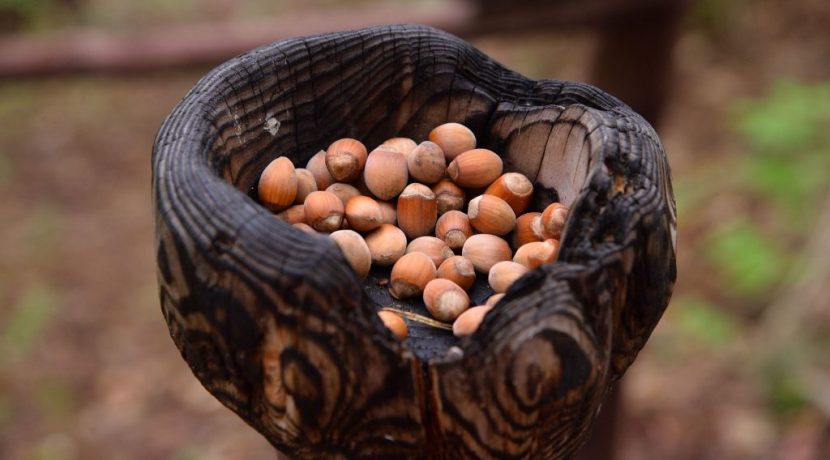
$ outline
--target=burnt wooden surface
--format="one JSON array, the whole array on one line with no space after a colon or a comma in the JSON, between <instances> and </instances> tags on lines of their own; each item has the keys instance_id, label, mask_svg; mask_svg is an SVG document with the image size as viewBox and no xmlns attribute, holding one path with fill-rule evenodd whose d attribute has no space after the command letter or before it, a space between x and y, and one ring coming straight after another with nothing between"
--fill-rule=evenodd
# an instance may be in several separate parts
<instances>
[{"instance_id":1,"label":"burnt wooden surface","mask_svg":"<svg viewBox=\"0 0 830 460\"><path fill-rule=\"evenodd\" d=\"M588 85L550 80L534 81L509 71L456 37L424 26L389 26L286 40L257 49L228 62L203 77L166 119L153 146L153 188L161 306L174 341L202 385L291 458L568 458L582 441L610 384L620 377L646 341L668 302L675 278L675 214L668 165L661 145L650 125L616 99ZM371 148L395 134L422 140L433 126L448 121L462 122L475 131L480 144L502 154L507 169L525 173L553 199L558 197L573 207L557 262L537 268L517 282L472 336L459 341L444 354L427 360L390 336L374 313L378 307L328 238L307 235L276 219L250 197L258 174L271 159L285 154L298 165L335 139L346 136L362 139Z\"/></svg>"}]
</instances>

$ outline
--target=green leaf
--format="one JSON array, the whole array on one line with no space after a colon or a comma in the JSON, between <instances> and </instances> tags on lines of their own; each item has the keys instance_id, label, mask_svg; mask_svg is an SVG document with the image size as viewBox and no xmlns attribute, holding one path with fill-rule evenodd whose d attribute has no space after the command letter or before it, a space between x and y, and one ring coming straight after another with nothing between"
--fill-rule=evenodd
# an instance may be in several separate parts
<instances>
[{"instance_id":1,"label":"green leaf","mask_svg":"<svg viewBox=\"0 0 830 460\"><path fill-rule=\"evenodd\" d=\"M735 221L728 224L710 236L705 252L707 259L716 266L725 277L724 282L727 288L734 290L738 295L758 295L770 290L783 275L786 268L783 255L777 248L773 239L767 238L757 230L755 226L743 221Z\"/></svg>"},{"instance_id":2,"label":"green leaf","mask_svg":"<svg viewBox=\"0 0 830 460\"><path fill-rule=\"evenodd\" d=\"M28 354L34 345L39 339L52 319L57 308L58 301L57 297L49 286L42 284L37 284L25 290L18 302L12 307L10 316L2 335L2 341L0 341L0 354L13 360L21 358Z\"/></svg>"}]
</instances>

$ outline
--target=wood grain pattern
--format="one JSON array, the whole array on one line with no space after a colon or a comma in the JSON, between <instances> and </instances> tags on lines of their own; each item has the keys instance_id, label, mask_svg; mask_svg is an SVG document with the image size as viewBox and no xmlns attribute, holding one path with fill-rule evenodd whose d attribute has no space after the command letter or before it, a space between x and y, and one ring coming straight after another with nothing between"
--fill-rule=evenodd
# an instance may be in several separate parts
<instances>
[{"instance_id":1,"label":"wood grain pattern","mask_svg":"<svg viewBox=\"0 0 830 460\"><path fill-rule=\"evenodd\" d=\"M667 305L675 279L675 214L668 163L656 134L646 122L618 100L589 85L549 80L533 82L503 67L458 38L425 26L390 26L286 40L259 48L225 63L201 79L165 120L155 142L152 163L160 302L173 339L196 376L209 391L291 458L379 459L384 458L567 458L580 445L609 387L635 359ZM438 356L423 354L395 340L375 315L377 305L329 239L302 233L275 218L251 198L258 175L270 160L282 154L302 165L321 147L343 136L362 139L370 148L397 134L423 140L431 128L448 120L464 123L476 132L480 144L502 154L508 170L524 171L543 189L541 201L561 199L572 205L572 216L565 230L558 262L538 268L511 287L503 301L487 315L479 330Z\"/></svg>"}]
</instances>

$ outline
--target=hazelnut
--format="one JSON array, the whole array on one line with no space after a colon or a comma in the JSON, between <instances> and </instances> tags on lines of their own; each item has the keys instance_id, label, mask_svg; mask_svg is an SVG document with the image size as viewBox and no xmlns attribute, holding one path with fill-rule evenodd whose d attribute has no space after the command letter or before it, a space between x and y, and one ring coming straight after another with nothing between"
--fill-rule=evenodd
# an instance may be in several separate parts
<instances>
[{"instance_id":1,"label":"hazelnut","mask_svg":"<svg viewBox=\"0 0 830 460\"><path fill-rule=\"evenodd\" d=\"M440 266L442 262L448 258L453 256L453 252L444 241L438 238L430 236L425 236L416 238L410 242L406 249L406 253L419 252L428 256L432 261L436 267Z\"/></svg>"},{"instance_id":2,"label":"hazelnut","mask_svg":"<svg viewBox=\"0 0 830 460\"><path fill-rule=\"evenodd\" d=\"M382 200L389 200L395 198L406 187L409 177L407 162L403 155L397 151L381 146L371 152L368 156L363 174L363 180L367 188L373 195Z\"/></svg>"},{"instance_id":3,"label":"hazelnut","mask_svg":"<svg viewBox=\"0 0 830 460\"><path fill-rule=\"evenodd\" d=\"M311 227L318 231L327 232L331 232L340 229L343 220L344 208L342 203L334 193L323 191L316 191L310 193L304 202L305 220Z\"/></svg>"},{"instance_id":4,"label":"hazelnut","mask_svg":"<svg viewBox=\"0 0 830 460\"><path fill-rule=\"evenodd\" d=\"M294 223L292 226L308 234L316 235L318 232L313 229L312 227L307 224L303 222L298 222L300 223Z\"/></svg>"},{"instance_id":5,"label":"hazelnut","mask_svg":"<svg viewBox=\"0 0 830 460\"><path fill-rule=\"evenodd\" d=\"M318 190L316 180L313 174L307 168L298 168L294 170L297 177L297 193L294 202L295 204L299 204L303 203L308 194Z\"/></svg>"},{"instance_id":6,"label":"hazelnut","mask_svg":"<svg viewBox=\"0 0 830 460\"><path fill-rule=\"evenodd\" d=\"M436 197L437 210L439 216L451 210L463 210L465 199L465 191L448 179L442 179L431 188Z\"/></svg>"},{"instance_id":7,"label":"hazelnut","mask_svg":"<svg viewBox=\"0 0 830 460\"><path fill-rule=\"evenodd\" d=\"M462 250L462 255L470 260L477 271L483 273L488 273L492 266L501 261L510 261L512 258L512 252L507 242L497 236L486 234L476 234L468 238L465 243Z\"/></svg>"},{"instance_id":8,"label":"hazelnut","mask_svg":"<svg viewBox=\"0 0 830 460\"><path fill-rule=\"evenodd\" d=\"M504 174L497 179L486 189L485 194L496 196L504 200L513 210L517 216L526 210L530 203L533 196L533 185L527 177L522 174L510 172Z\"/></svg>"},{"instance_id":9,"label":"hazelnut","mask_svg":"<svg viewBox=\"0 0 830 460\"><path fill-rule=\"evenodd\" d=\"M316 180L317 191L324 190L330 185L335 182L331 176L326 166L325 162L326 150L322 150L310 158L306 165L306 169L310 171Z\"/></svg>"},{"instance_id":10,"label":"hazelnut","mask_svg":"<svg viewBox=\"0 0 830 460\"><path fill-rule=\"evenodd\" d=\"M473 231L468 216L461 211L451 210L440 216L436 223L436 236L447 244L450 249L458 250L462 248L466 239L472 235Z\"/></svg>"},{"instance_id":11,"label":"hazelnut","mask_svg":"<svg viewBox=\"0 0 830 460\"><path fill-rule=\"evenodd\" d=\"M391 271L389 292L395 299L401 299L415 296L422 293L427 283L434 279L436 275L436 269L434 264L428 256L419 252L412 252L404 255L395 263Z\"/></svg>"},{"instance_id":12,"label":"hazelnut","mask_svg":"<svg viewBox=\"0 0 830 460\"><path fill-rule=\"evenodd\" d=\"M301 204L292 206L281 212L277 214L277 217L286 222L290 224L301 223L305 223L305 214L304 205Z\"/></svg>"},{"instance_id":13,"label":"hazelnut","mask_svg":"<svg viewBox=\"0 0 830 460\"><path fill-rule=\"evenodd\" d=\"M462 256L452 256L445 260L438 268L436 276L439 278L447 279L454 282L465 291L470 289L476 280L476 276L474 268L470 260Z\"/></svg>"},{"instance_id":14,"label":"hazelnut","mask_svg":"<svg viewBox=\"0 0 830 460\"><path fill-rule=\"evenodd\" d=\"M435 225L437 218L437 210L434 193L425 185L417 183L412 183L405 188L398 198L397 205L397 218L399 227L402 229L408 238L414 238L427 235L431 233Z\"/></svg>"},{"instance_id":15,"label":"hazelnut","mask_svg":"<svg viewBox=\"0 0 830 460\"><path fill-rule=\"evenodd\" d=\"M383 223L395 225L397 222L397 214L395 204L390 202L382 201L378 201L378 204L381 210L382 219Z\"/></svg>"},{"instance_id":16,"label":"hazelnut","mask_svg":"<svg viewBox=\"0 0 830 460\"><path fill-rule=\"evenodd\" d=\"M440 321L447 322L452 322L469 307L470 299L463 289L453 282L446 279L436 278L429 282L424 289L423 295L423 299L427 309L433 317Z\"/></svg>"},{"instance_id":17,"label":"hazelnut","mask_svg":"<svg viewBox=\"0 0 830 460\"><path fill-rule=\"evenodd\" d=\"M543 212L541 218L541 223L542 233L545 239L553 238L554 239L559 239L568 216L569 210L566 206L560 203L552 203Z\"/></svg>"},{"instance_id":18,"label":"hazelnut","mask_svg":"<svg viewBox=\"0 0 830 460\"><path fill-rule=\"evenodd\" d=\"M413 140L409 138L401 137L395 137L387 140L383 142L382 147L387 147L398 152L403 155L404 158L407 159L411 152L417 147L417 143Z\"/></svg>"},{"instance_id":19,"label":"hazelnut","mask_svg":"<svg viewBox=\"0 0 830 460\"><path fill-rule=\"evenodd\" d=\"M541 213L537 212L528 212L530 213L523 214L517 218L515 229L512 240L514 247L518 248L532 242L538 242L544 239L541 232Z\"/></svg>"},{"instance_id":20,"label":"hazelnut","mask_svg":"<svg viewBox=\"0 0 830 460\"><path fill-rule=\"evenodd\" d=\"M396 226L389 224L382 224L379 228L368 234L365 239L372 256L372 263L381 266L392 266L399 258L405 254L407 242L405 234Z\"/></svg>"},{"instance_id":21,"label":"hazelnut","mask_svg":"<svg viewBox=\"0 0 830 460\"><path fill-rule=\"evenodd\" d=\"M498 178L502 173L503 164L501 158L495 153L487 149L473 149L460 154L451 162L447 168L447 172L449 176L457 185L467 188L481 188L486 187Z\"/></svg>"},{"instance_id":22,"label":"hazelnut","mask_svg":"<svg viewBox=\"0 0 830 460\"><path fill-rule=\"evenodd\" d=\"M332 143L326 151L325 162L331 176L336 180L342 182L351 182L358 178L362 173L367 157L367 152L366 148L360 141L350 138L343 138Z\"/></svg>"},{"instance_id":23,"label":"hazelnut","mask_svg":"<svg viewBox=\"0 0 830 460\"><path fill-rule=\"evenodd\" d=\"M504 293L497 293L492 295L486 300L485 305L492 307L496 305L505 295Z\"/></svg>"},{"instance_id":24,"label":"hazelnut","mask_svg":"<svg viewBox=\"0 0 830 460\"><path fill-rule=\"evenodd\" d=\"M365 278L368 274L371 267L371 255L368 247L365 241L359 234L352 230L339 230L332 233L330 236L338 246L356 275L360 278Z\"/></svg>"},{"instance_id":25,"label":"hazelnut","mask_svg":"<svg viewBox=\"0 0 830 460\"><path fill-rule=\"evenodd\" d=\"M518 263L510 261L503 261L495 264L491 267L488 276L488 282L493 290L497 293L502 293L506 291L510 285L530 270L526 267Z\"/></svg>"},{"instance_id":26,"label":"hazelnut","mask_svg":"<svg viewBox=\"0 0 830 460\"><path fill-rule=\"evenodd\" d=\"M408 329L404 320L400 315L392 311L386 310L382 310L377 313L385 327L389 329L398 340L404 340L408 334Z\"/></svg>"},{"instance_id":27,"label":"hazelnut","mask_svg":"<svg viewBox=\"0 0 830 460\"><path fill-rule=\"evenodd\" d=\"M435 143L443 150L445 155L448 160L452 160L460 154L466 151L474 149L476 145L476 139L474 134L470 129L463 125L458 123L446 123L436 127L429 133L428 137L430 141Z\"/></svg>"},{"instance_id":28,"label":"hazelnut","mask_svg":"<svg viewBox=\"0 0 830 460\"><path fill-rule=\"evenodd\" d=\"M426 184L434 184L444 177L446 170L446 162L443 151L437 144L429 141L424 141L415 148L407 158L407 162L409 173L416 181Z\"/></svg>"},{"instance_id":29,"label":"hazelnut","mask_svg":"<svg viewBox=\"0 0 830 460\"><path fill-rule=\"evenodd\" d=\"M269 163L261 174L258 184L258 196L260 201L264 206L273 211L280 211L288 207L293 203L297 193L297 178L293 164L287 157L278 157Z\"/></svg>"},{"instance_id":30,"label":"hazelnut","mask_svg":"<svg viewBox=\"0 0 830 460\"><path fill-rule=\"evenodd\" d=\"M360 191L355 187L351 185L343 183L334 183L325 189L325 191L330 192L334 194L338 197L345 208L349 200L354 197L361 195Z\"/></svg>"},{"instance_id":31,"label":"hazelnut","mask_svg":"<svg viewBox=\"0 0 830 460\"><path fill-rule=\"evenodd\" d=\"M519 247L514 256L513 261L517 263L521 264L529 269L533 269L543 264L554 261L556 257L558 248L558 244L553 239L541 242L531 242Z\"/></svg>"},{"instance_id":32,"label":"hazelnut","mask_svg":"<svg viewBox=\"0 0 830 460\"><path fill-rule=\"evenodd\" d=\"M458 337L468 336L475 332L485 316L493 308L485 305L478 305L470 308L462 313L453 323L453 334Z\"/></svg>"},{"instance_id":33,"label":"hazelnut","mask_svg":"<svg viewBox=\"0 0 830 460\"><path fill-rule=\"evenodd\" d=\"M379 227L383 222L381 209L378 203L372 198L365 196L356 196L349 200L345 207L345 216L350 227L355 230L361 232L367 232Z\"/></svg>"},{"instance_id":34,"label":"hazelnut","mask_svg":"<svg viewBox=\"0 0 830 460\"><path fill-rule=\"evenodd\" d=\"M505 235L515 228L516 217L511 207L502 199L492 195L481 195L469 201L467 214L468 214L471 225L477 230L482 233L487 233L495 235Z\"/></svg>"}]
</instances>

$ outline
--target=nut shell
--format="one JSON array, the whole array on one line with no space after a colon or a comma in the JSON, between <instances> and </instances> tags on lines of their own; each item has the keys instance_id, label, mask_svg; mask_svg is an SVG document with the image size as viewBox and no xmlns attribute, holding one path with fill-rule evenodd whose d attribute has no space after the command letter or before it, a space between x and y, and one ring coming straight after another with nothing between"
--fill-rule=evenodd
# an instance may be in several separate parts
<instances>
[{"instance_id":1,"label":"nut shell","mask_svg":"<svg viewBox=\"0 0 830 460\"><path fill-rule=\"evenodd\" d=\"M317 190L320 191L326 190L335 181L331 176L325 163L326 150L322 150L310 158L306 165L306 169L310 171L314 177L316 182Z\"/></svg>"},{"instance_id":2,"label":"nut shell","mask_svg":"<svg viewBox=\"0 0 830 460\"><path fill-rule=\"evenodd\" d=\"M416 183L412 183L405 188L398 198L397 205L397 215L398 225L404 232L408 238L412 239L431 234L437 220L437 208L434 194L429 188L422 184Z\"/></svg>"},{"instance_id":3,"label":"nut shell","mask_svg":"<svg viewBox=\"0 0 830 460\"><path fill-rule=\"evenodd\" d=\"M474 134L470 129L463 125L458 123L446 123L436 127L429 133L428 137L430 141L438 145L443 150L445 155L448 160L452 160L460 154L466 151L474 149L476 145L476 139Z\"/></svg>"},{"instance_id":4,"label":"nut shell","mask_svg":"<svg viewBox=\"0 0 830 460\"><path fill-rule=\"evenodd\" d=\"M378 201L378 204L381 209L382 219L384 223L395 225L397 222L397 213L395 203L382 201Z\"/></svg>"},{"instance_id":5,"label":"nut shell","mask_svg":"<svg viewBox=\"0 0 830 460\"><path fill-rule=\"evenodd\" d=\"M504 293L497 293L492 295L486 300L485 305L492 307L496 305L505 295Z\"/></svg>"},{"instance_id":6,"label":"nut shell","mask_svg":"<svg viewBox=\"0 0 830 460\"><path fill-rule=\"evenodd\" d=\"M277 217L286 222L290 224L305 223L305 212L303 203L301 204L292 206L277 214Z\"/></svg>"},{"instance_id":7,"label":"nut shell","mask_svg":"<svg viewBox=\"0 0 830 460\"><path fill-rule=\"evenodd\" d=\"M333 178L340 182L350 182L356 180L361 174L364 168L367 158L367 149L360 141L350 138L344 138L336 141L331 144L326 151L325 161L327 169Z\"/></svg>"},{"instance_id":8,"label":"nut shell","mask_svg":"<svg viewBox=\"0 0 830 460\"><path fill-rule=\"evenodd\" d=\"M418 252L412 252L404 255L395 263L391 271L389 292L395 299L401 299L416 296L422 293L427 283L436 278L436 270L435 266L429 257L422 253Z\"/></svg>"},{"instance_id":9,"label":"nut shell","mask_svg":"<svg viewBox=\"0 0 830 460\"><path fill-rule=\"evenodd\" d=\"M467 215L460 211L455 210L451 210L440 216L436 223L436 236L447 244L450 249L456 250L460 250L463 246L467 238L473 234L473 230Z\"/></svg>"},{"instance_id":10,"label":"nut shell","mask_svg":"<svg viewBox=\"0 0 830 460\"><path fill-rule=\"evenodd\" d=\"M367 196L357 196L350 199L345 207L345 216L350 227L359 232L367 232L378 228L383 222L383 218L382 211L377 201Z\"/></svg>"},{"instance_id":11,"label":"nut shell","mask_svg":"<svg viewBox=\"0 0 830 460\"><path fill-rule=\"evenodd\" d=\"M332 232L340 229L343 220L344 208L337 196L330 192L322 191L316 191L309 194L304 203L305 217L305 221L313 228L318 231L327 232Z\"/></svg>"},{"instance_id":12,"label":"nut shell","mask_svg":"<svg viewBox=\"0 0 830 460\"><path fill-rule=\"evenodd\" d=\"M470 260L477 271L483 273L488 273L492 266L499 262L512 260L512 252L507 242L500 237L488 234L476 234L467 239L462 250L462 255Z\"/></svg>"},{"instance_id":13,"label":"nut shell","mask_svg":"<svg viewBox=\"0 0 830 460\"><path fill-rule=\"evenodd\" d=\"M409 177L407 162L406 158L399 152L387 147L382 146L369 153L363 174L363 180L368 190L380 200L390 200L398 196L408 183Z\"/></svg>"},{"instance_id":14,"label":"nut shell","mask_svg":"<svg viewBox=\"0 0 830 460\"><path fill-rule=\"evenodd\" d=\"M501 158L495 153L487 149L473 149L460 154L451 162L447 168L447 172L449 176L457 185L467 188L483 188L488 186L502 174L503 166Z\"/></svg>"},{"instance_id":15,"label":"nut shell","mask_svg":"<svg viewBox=\"0 0 830 460\"><path fill-rule=\"evenodd\" d=\"M504 261L494 264L491 268L488 275L488 282L493 290L497 293L502 293L506 292L510 285L530 270L526 267L518 263L510 261Z\"/></svg>"},{"instance_id":16,"label":"nut shell","mask_svg":"<svg viewBox=\"0 0 830 460\"><path fill-rule=\"evenodd\" d=\"M350 199L361 195L360 191L355 187L349 184L341 183L334 183L325 189L326 192L332 193L338 197L345 208L345 207Z\"/></svg>"},{"instance_id":17,"label":"nut shell","mask_svg":"<svg viewBox=\"0 0 830 460\"><path fill-rule=\"evenodd\" d=\"M472 262L468 259L462 256L453 256L446 260L438 267L436 277L450 280L466 291L470 289L476 280L476 274Z\"/></svg>"},{"instance_id":18,"label":"nut shell","mask_svg":"<svg viewBox=\"0 0 830 460\"><path fill-rule=\"evenodd\" d=\"M297 177L297 191L294 203L297 204L302 204L307 196L312 192L318 190L315 177L307 168L298 168L294 170Z\"/></svg>"},{"instance_id":19,"label":"nut shell","mask_svg":"<svg viewBox=\"0 0 830 460\"><path fill-rule=\"evenodd\" d=\"M446 259L453 256L453 252L444 241L438 238L430 236L425 236L416 238L410 242L406 249L406 253L419 252L428 256L436 267L440 266Z\"/></svg>"},{"instance_id":20,"label":"nut shell","mask_svg":"<svg viewBox=\"0 0 830 460\"><path fill-rule=\"evenodd\" d=\"M398 340L405 340L408 334L408 329L405 320L398 314L392 311L386 310L382 310L377 313L385 327L389 329Z\"/></svg>"},{"instance_id":21,"label":"nut shell","mask_svg":"<svg viewBox=\"0 0 830 460\"><path fill-rule=\"evenodd\" d=\"M524 212L529 205L533 197L534 186L527 177L519 173L509 172L502 175L486 189L485 194L496 196L504 200L513 210L517 216Z\"/></svg>"},{"instance_id":22,"label":"nut shell","mask_svg":"<svg viewBox=\"0 0 830 460\"><path fill-rule=\"evenodd\" d=\"M369 273L371 266L371 255L368 247L365 241L359 234L352 230L339 230L332 233L330 236L338 246L349 264L357 276L364 279Z\"/></svg>"},{"instance_id":23,"label":"nut shell","mask_svg":"<svg viewBox=\"0 0 830 460\"><path fill-rule=\"evenodd\" d=\"M303 222L299 222L292 225L295 228L304 232L305 233L313 235L317 235L319 233L307 224Z\"/></svg>"},{"instance_id":24,"label":"nut shell","mask_svg":"<svg viewBox=\"0 0 830 460\"><path fill-rule=\"evenodd\" d=\"M297 193L297 178L293 164L287 157L278 157L269 163L263 171L260 176L257 189L260 202L269 209L276 212L285 209L293 203Z\"/></svg>"},{"instance_id":25,"label":"nut shell","mask_svg":"<svg viewBox=\"0 0 830 460\"><path fill-rule=\"evenodd\" d=\"M514 254L513 261L522 265L529 269L533 269L543 264L554 261L556 257L558 249L558 241L551 239L540 242L530 242L520 247Z\"/></svg>"},{"instance_id":26,"label":"nut shell","mask_svg":"<svg viewBox=\"0 0 830 460\"><path fill-rule=\"evenodd\" d=\"M372 263L381 266L392 266L399 258L405 254L407 240L405 235L402 230L395 226L390 224L383 224L378 228L364 237L372 257Z\"/></svg>"},{"instance_id":27,"label":"nut shell","mask_svg":"<svg viewBox=\"0 0 830 460\"><path fill-rule=\"evenodd\" d=\"M445 160L444 153L438 145L429 141L424 141L415 148L407 158L407 162L409 174L415 181L426 184L433 184L439 181L444 177L447 165Z\"/></svg>"},{"instance_id":28,"label":"nut shell","mask_svg":"<svg viewBox=\"0 0 830 460\"><path fill-rule=\"evenodd\" d=\"M569 210L566 206L560 203L552 203L542 212L541 221L542 234L545 239L553 238L554 239L560 239L562 231L565 225L568 216Z\"/></svg>"},{"instance_id":29,"label":"nut shell","mask_svg":"<svg viewBox=\"0 0 830 460\"><path fill-rule=\"evenodd\" d=\"M427 309L433 317L440 321L447 322L452 322L462 313L469 308L470 300L468 295L463 289L453 282L445 279L436 278L429 282L424 289L423 295L423 299Z\"/></svg>"},{"instance_id":30,"label":"nut shell","mask_svg":"<svg viewBox=\"0 0 830 460\"><path fill-rule=\"evenodd\" d=\"M417 147L417 143L413 140L409 138L401 137L395 137L387 140L383 142L382 147L387 147L392 149L402 154L405 159L407 159L411 152Z\"/></svg>"},{"instance_id":31,"label":"nut shell","mask_svg":"<svg viewBox=\"0 0 830 460\"><path fill-rule=\"evenodd\" d=\"M521 215L517 218L512 240L514 247L518 248L532 242L538 242L544 239L541 232L541 213L537 212L530 212Z\"/></svg>"},{"instance_id":32,"label":"nut shell","mask_svg":"<svg viewBox=\"0 0 830 460\"><path fill-rule=\"evenodd\" d=\"M514 229L516 221L516 217L511 207L502 199L492 195L480 195L469 202L467 214L471 225L477 230L482 233L487 233L495 235L505 235Z\"/></svg>"},{"instance_id":33,"label":"nut shell","mask_svg":"<svg viewBox=\"0 0 830 460\"><path fill-rule=\"evenodd\" d=\"M463 210L466 196L464 190L449 179L442 179L431 188L436 197L437 210L439 216L451 210Z\"/></svg>"},{"instance_id":34,"label":"nut shell","mask_svg":"<svg viewBox=\"0 0 830 460\"><path fill-rule=\"evenodd\" d=\"M485 316L493 308L486 305L478 305L470 308L463 312L453 323L453 334L458 337L461 337L471 335L475 332Z\"/></svg>"}]
</instances>

